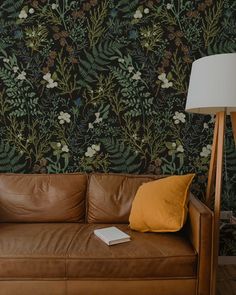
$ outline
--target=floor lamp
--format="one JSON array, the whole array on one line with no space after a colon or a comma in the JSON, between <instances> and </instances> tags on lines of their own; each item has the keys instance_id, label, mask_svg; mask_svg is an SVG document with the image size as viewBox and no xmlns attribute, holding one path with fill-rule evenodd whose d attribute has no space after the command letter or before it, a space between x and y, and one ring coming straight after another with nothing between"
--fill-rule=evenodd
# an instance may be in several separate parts
<instances>
[{"instance_id":1,"label":"floor lamp","mask_svg":"<svg viewBox=\"0 0 236 295\"><path fill-rule=\"evenodd\" d=\"M201 114L216 114L213 143L208 178L206 194L206 204L210 207L212 200L212 196L214 196L214 210L213 231L212 260L211 295L216 295L216 277L218 261L219 241L219 228L221 204L222 182L223 158L225 123L226 115L231 115L232 124L235 143L236 145L236 53L229 53L227 54L219 54L201 58L193 62L186 105L186 111Z\"/></svg>"}]
</instances>

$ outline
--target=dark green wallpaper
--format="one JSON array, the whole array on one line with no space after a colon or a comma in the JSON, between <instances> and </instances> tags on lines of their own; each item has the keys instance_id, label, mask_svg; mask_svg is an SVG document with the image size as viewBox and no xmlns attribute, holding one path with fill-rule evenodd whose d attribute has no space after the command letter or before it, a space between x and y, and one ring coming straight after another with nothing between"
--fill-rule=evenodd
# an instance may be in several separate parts
<instances>
[{"instance_id":1,"label":"dark green wallpaper","mask_svg":"<svg viewBox=\"0 0 236 295\"><path fill-rule=\"evenodd\" d=\"M151 173L178 174L190 172L198 172L198 178L192 189L202 198L210 158L214 117L190 115L184 112L189 77L192 61L206 55L236 51L236 4L234 0L177 1L111 0L70 1L66 0L0 0L0 172L45 173L57 173L79 171L106 171L136 173ZM227 135L225 179L228 188L224 190L224 208L236 210L236 154L230 130Z\"/></svg>"}]
</instances>

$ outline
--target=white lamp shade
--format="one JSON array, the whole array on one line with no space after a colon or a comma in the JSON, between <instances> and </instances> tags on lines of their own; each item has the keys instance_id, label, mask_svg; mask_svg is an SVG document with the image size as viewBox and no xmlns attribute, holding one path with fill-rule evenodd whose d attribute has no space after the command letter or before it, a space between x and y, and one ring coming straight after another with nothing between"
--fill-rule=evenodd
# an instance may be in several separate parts
<instances>
[{"instance_id":1,"label":"white lamp shade","mask_svg":"<svg viewBox=\"0 0 236 295\"><path fill-rule=\"evenodd\" d=\"M226 111L229 115L230 112L236 112L236 53L229 53L227 54L219 54L201 58L193 62L186 105L186 111L195 113L212 114L222 111Z\"/></svg>"}]
</instances>

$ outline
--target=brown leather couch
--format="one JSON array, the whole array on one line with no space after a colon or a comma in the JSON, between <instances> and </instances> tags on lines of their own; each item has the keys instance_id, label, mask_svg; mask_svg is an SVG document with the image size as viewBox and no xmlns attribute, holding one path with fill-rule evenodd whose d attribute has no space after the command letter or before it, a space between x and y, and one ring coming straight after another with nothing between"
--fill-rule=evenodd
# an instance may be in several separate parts
<instances>
[{"instance_id":1,"label":"brown leather couch","mask_svg":"<svg viewBox=\"0 0 236 295\"><path fill-rule=\"evenodd\" d=\"M0 295L62 295L66 294L81 295L103 294L124 295L195 295L209 295L212 215L211 211L197 199L191 195L189 205L189 217L184 229L176 233L141 233L130 230L128 226L128 219L132 201L139 186L143 183L159 177L153 176L110 174L67 174L45 175L0 174ZM93 235L94 229L110 226L114 225L129 234L133 238L131 242L112 246L108 246Z\"/></svg>"}]
</instances>

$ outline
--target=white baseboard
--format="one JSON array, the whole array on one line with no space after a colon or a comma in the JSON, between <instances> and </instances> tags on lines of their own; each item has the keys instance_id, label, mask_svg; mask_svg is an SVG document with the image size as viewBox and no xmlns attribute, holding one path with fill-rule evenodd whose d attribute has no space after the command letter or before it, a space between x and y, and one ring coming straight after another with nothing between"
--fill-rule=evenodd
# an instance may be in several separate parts
<instances>
[{"instance_id":1,"label":"white baseboard","mask_svg":"<svg viewBox=\"0 0 236 295\"><path fill-rule=\"evenodd\" d=\"M222 265L229 264L236 264L236 256L219 256L218 258L218 262L220 265L224 264Z\"/></svg>"}]
</instances>

